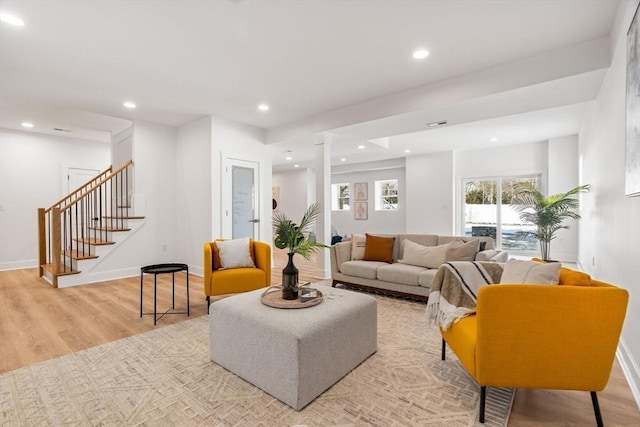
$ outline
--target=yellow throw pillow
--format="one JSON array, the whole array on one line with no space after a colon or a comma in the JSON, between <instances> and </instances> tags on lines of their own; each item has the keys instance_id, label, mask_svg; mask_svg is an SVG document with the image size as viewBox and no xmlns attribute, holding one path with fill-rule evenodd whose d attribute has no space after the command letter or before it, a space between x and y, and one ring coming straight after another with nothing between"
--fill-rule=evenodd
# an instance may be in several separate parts
<instances>
[{"instance_id":1,"label":"yellow throw pillow","mask_svg":"<svg viewBox=\"0 0 640 427\"><path fill-rule=\"evenodd\" d=\"M383 237L366 234L366 243L363 260L384 262L391 263L393 262L393 248L395 237Z\"/></svg>"}]
</instances>

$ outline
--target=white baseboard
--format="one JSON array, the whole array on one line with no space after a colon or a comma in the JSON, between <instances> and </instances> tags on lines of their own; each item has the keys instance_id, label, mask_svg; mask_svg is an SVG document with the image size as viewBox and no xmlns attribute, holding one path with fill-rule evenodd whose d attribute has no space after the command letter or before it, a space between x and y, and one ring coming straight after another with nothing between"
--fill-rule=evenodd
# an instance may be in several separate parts
<instances>
[{"instance_id":1,"label":"white baseboard","mask_svg":"<svg viewBox=\"0 0 640 427\"><path fill-rule=\"evenodd\" d=\"M132 267L124 269L107 271L95 273L89 273L84 276L77 275L65 276L71 278L63 284L59 281L59 288L82 285L85 285L112 280L120 279L137 276L138 278L140 275L140 267ZM193 266L189 265L189 275L203 276L202 272L203 268L200 266Z\"/></svg>"},{"instance_id":2,"label":"white baseboard","mask_svg":"<svg viewBox=\"0 0 640 427\"><path fill-rule=\"evenodd\" d=\"M626 379L638 407L640 410L640 369L630 353L623 339L621 339L618 348L616 352L616 356L619 363L620 364Z\"/></svg>"},{"instance_id":3,"label":"white baseboard","mask_svg":"<svg viewBox=\"0 0 640 427\"><path fill-rule=\"evenodd\" d=\"M25 260L6 262L0 263L0 270L7 270L22 269L29 268L38 267L38 262L37 258L32 260Z\"/></svg>"}]
</instances>

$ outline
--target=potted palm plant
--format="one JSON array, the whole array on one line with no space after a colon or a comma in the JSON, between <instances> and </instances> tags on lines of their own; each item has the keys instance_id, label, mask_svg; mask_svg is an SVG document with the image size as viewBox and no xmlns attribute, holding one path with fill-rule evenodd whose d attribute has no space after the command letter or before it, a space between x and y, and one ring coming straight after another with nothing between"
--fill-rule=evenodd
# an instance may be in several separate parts
<instances>
[{"instance_id":1,"label":"potted palm plant","mask_svg":"<svg viewBox=\"0 0 640 427\"><path fill-rule=\"evenodd\" d=\"M321 248L326 248L327 246L312 239L309 236L313 224L321 213L323 209L319 203L314 203L308 207L299 224L297 224L288 218L283 212L277 211L273 214L272 223L275 238L273 243L278 249L288 249L288 262L283 270L282 275L283 299L290 300L297 299L298 289L298 271L293 262L293 255L298 254L309 260L312 254L316 252Z\"/></svg>"},{"instance_id":2,"label":"potted palm plant","mask_svg":"<svg viewBox=\"0 0 640 427\"><path fill-rule=\"evenodd\" d=\"M550 244L560 229L569 229L568 225L563 224L566 219L579 220L580 216L578 212L579 206L579 201L575 196L581 192L589 191L590 187L588 184L578 186L571 189L565 193L557 194L546 197L530 182L516 184L512 206L518 213L521 220L526 223L534 224L537 228L533 231L524 231L517 233L522 237L533 236L539 241L541 257L544 261L550 261Z\"/></svg>"}]
</instances>

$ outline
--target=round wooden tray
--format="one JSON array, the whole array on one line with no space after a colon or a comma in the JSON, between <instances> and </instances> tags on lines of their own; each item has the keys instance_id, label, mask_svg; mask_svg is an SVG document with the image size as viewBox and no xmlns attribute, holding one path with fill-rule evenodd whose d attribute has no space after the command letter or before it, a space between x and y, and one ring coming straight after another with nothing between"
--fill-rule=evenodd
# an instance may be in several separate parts
<instances>
[{"instance_id":1,"label":"round wooden tray","mask_svg":"<svg viewBox=\"0 0 640 427\"><path fill-rule=\"evenodd\" d=\"M323 301L323 297L321 291L316 289L319 296L311 300L302 303L299 298L295 300L284 300L282 297L282 286L271 286L264 291L261 296L261 303L270 307L284 309L292 309L305 308L317 305Z\"/></svg>"}]
</instances>

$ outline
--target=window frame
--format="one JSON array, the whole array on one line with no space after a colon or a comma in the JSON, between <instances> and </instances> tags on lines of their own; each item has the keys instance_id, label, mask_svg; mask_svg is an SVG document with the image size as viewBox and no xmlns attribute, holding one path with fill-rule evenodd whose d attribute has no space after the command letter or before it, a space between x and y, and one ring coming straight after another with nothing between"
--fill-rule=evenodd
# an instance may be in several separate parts
<instances>
[{"instance_id":1,"label":"window frame","mask_svg":"<svg viewBox=\"0 0 640 427\"><path fill-rule=\"evenodd\" d=\"M374 205L375 211L386 212L394 212L398 211L399 204L400 200L399 192L399 179L395 178L389 178L391 179L374 180L375 196L375 201ZM395 194L383 194L383 186L387 183L395 183ZM396 201L395 205L386 199L390 197L395 197ZM391 206L387 208L383 206Z\"/></svg>"}]
</instances>

